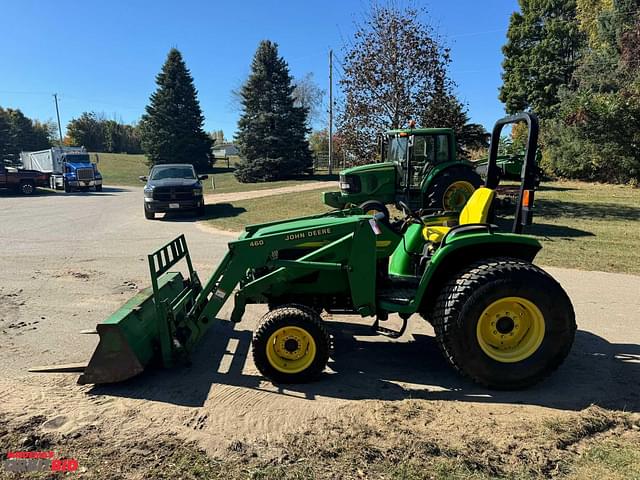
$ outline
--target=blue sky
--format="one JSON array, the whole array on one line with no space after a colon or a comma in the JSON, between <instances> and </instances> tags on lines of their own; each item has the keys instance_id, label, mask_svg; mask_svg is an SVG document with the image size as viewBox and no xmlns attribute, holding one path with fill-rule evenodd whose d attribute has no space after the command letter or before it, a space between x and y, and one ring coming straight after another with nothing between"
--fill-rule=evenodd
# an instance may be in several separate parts
<instances>
[{"instance_id":1,"label":"blue sky","mask_svg":"<svg viewBox=\"0 0 640 480\"><path fill-rule=\"evenodd\" d=\"M279 1L271 0L234 2L208 1L136 1L82 2L76 1L0 0L3 40L0 44L0 106L19 108L28 116L44 120L56 118L52 94L59 93L62 125L85 111L104 112L106 116L127 122L138 120L155 86L154 80L171 46L179 48L192 72L206 119L206 131L223 129L227 138L233 135L239 113L232 103L230 92L246 78L253 54L261 38L276 41L294 76L302 76L311 71L320 86L327 90L328 50L332 47L339 57L342 47L369 4L368 0ZM503 44L510 14L517 8L517 0L415 1L428 9L430 21L452 49L451 77L457 82L457 94L468 106L471 119L488 127L505 112L497 97L500 78Z\"/></svg>"}]
</instances>

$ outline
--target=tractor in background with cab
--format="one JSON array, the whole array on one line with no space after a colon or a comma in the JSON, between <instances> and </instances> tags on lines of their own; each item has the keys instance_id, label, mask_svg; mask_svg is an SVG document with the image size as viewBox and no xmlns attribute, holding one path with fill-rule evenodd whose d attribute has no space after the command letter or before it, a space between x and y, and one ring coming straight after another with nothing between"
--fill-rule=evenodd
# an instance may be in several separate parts
<instances>
[{"instance_id":1,"label":"tractor in background with cab","mask_svg":"<svg viewBox=\"0 0 640 480\"><path fill-rule=\"evenodd\" d=\"M323 193L323 200L326 205L341 209L351 205L359 206L368 213L382 212L388 217L388 205L402 201L414 210L425 209L460 212L473 193L483 182L473 163L458 158L457 145L454 131L449 128L414 128L416 123L410 122L409 128L389 130L379 138L378 146L381 162L352 167L341 171L339 181L340 191L328 192Z\"/></svg>"}]
</instances>

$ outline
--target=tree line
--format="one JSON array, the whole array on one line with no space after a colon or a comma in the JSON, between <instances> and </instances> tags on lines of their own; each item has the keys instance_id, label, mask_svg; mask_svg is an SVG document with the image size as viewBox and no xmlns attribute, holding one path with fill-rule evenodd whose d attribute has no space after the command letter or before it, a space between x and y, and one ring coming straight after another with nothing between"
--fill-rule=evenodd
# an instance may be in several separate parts
<instances>
[{"instance_id":1,"label":"tree line","mask_svg":"<svg viewBox=\"0 0 640 480\"><path fill-rule=\"evenodd\" d=\"M549 174L568 178L609 182L640 182L640 0L519 0L520 10L512 15L504 48L503 79L500 97L509 113L524 110L534 110L541 118L542 166ZM522 143L522 132L513 141Z\"/></svg>"},{"instance_id":2,"label":"tree line","mask_svg":"<svg viewBox=\"0 0 640 480\"><path fill-rule=\"evenodd\" d=\"M76 146L84 146L88 151L118 153L129 153L133 154L142 153L141 134L138 125L129 125L107 118L102 114L91 112L84 112L77 118L71 120L67 126L65 144Z\"/></svg>"},{"instance_id":3,"label":"tree line","mask_svg":"<svg viewBox=\"0 0 640 480\"><path fill-rule=\"evenodd\" d=\"M19 163L19 155L21 151L35 151L49 148L51 144L51 139L55 134L56 126L49 122L42 122L28 118L19 109L5 108L0 107L0 162L15 164Z\"/></svg>"}]
</instances>

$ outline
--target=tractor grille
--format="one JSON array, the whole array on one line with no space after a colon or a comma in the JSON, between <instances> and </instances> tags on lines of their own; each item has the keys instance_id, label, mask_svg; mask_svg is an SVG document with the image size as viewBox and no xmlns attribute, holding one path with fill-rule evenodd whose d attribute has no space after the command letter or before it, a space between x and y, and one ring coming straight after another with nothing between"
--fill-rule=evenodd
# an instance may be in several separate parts
<instances>
[{"instance_id":1,"label":"tractor grille","mask_svg":"<svg viewBox=\"0 0 640 480\"><path fill-rule=\"evenodd\" d=\"M189 200L193 199L193 186L179 186L177 187L158 187L154 188L153 193L153 199L161 201Z\"/></svg>"},{"instance_id":2,"label":"tractor grille","mask_svg":"<svg viewBox=\"0 0 640 480\"><path fill-rule=\"evenodd\" d=\"M94 172L93 168L80 168L76 170L78 180L83 181L89 181L94 179Z\"/></svg>"}]
</instances>

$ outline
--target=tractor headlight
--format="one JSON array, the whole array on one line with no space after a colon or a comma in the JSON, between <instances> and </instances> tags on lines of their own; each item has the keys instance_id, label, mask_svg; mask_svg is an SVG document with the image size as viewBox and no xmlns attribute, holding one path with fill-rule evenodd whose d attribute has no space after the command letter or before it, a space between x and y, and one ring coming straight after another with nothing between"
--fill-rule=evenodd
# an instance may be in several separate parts
<instances>
[{"instance_id":1,"label":"tractor headlight","mask_svg":"<svg viewBox=\"0 0 640 480\"><path fill-rule=\"evenodd\" d=\"M340 175L340 188L343 192L348 193L357 193L361 191L360 177L352 175Z\"/></svg>"}]
</instances>

